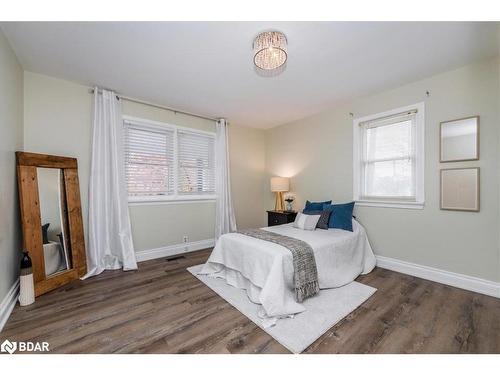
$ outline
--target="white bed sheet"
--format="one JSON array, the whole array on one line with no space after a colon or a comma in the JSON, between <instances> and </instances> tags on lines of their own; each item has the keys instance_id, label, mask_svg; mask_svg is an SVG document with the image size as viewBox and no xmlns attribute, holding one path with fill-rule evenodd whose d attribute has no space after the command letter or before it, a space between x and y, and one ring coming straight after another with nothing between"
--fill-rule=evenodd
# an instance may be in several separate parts
<instances>
[{"instance_id":1,"label":"white bed sheet","mask_svg":"<svg viewBox=\"0 0 500 375\"><path fill-rule=\"evenodd\" d=\"M205 265L199 273L225 279L228 284L238 288L245 289L250 300L263 306L262 319L272 318L270 324L274 324L275 318L289 316L306 310L303 305L295 301L293 287L293 263L291 251L280 245L237 233L231 233L221 236ZM340 287L353 281L358 275L369 273L376 266L376 260L370 245L364 228L353 218L353 232L335 229L307 231L295 228L291 224L262 228L262 229L303 240L311 246L314 252L317 266L320 289Z\"/></svg>"}]
</instances>

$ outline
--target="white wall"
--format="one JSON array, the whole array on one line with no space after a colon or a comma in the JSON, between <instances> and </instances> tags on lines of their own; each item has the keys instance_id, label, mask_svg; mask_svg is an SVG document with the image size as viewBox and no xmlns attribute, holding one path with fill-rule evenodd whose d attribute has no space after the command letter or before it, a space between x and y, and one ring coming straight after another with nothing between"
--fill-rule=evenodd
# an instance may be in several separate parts
<instances>
[{"instance_id":1,"label":"white wall","mask_svg":"<svg viewBox=\"0 0 500 375\"><path fill-rule=\"evenodd\" d=\"M21 234L18 204L17 183L15 159L15 151L23 149L23 71L6 39L0 29L0 304L18 277L19 262L21 251Z\"/></svg>"},{"instance_id":2,"label":"white wall","mask_svg":"<svg viewBox=\"0 0 500 375\"><path fill-rule=\"evenodd\" d=\"M78 159L85 232L87 232L88 183L89 179L92 97L86 86L35 73L25 72L24 82L25 102L24 114L25 118L25 150L35 152L72 156ZM130 206L130 212L134 243L136 251L151 249L182 243L183 236L188 236L190 241L195 241L214 238L215 201L204 202L137 205ZM232 150L241 149L242 153L232 159L232 184L238 187L247 185L248 189L244 195L236 193L234 197L238 221L245 225L261 222L262 194L254 180L255 174L264 173L263 154L263 131L231 125L230 136L230 146ZM209 131L215 131L215 122L135 103L123 101L123 113L131 116ZM247 202L258 202L252 206ZM256 157L262 150L262 155Z\"/></svg>"},{"instance_id":3,"label":"white wall","mask_svg":"<svg viewBox=\"0 0 500 375\"><path fill-rule=\"evenodd\" d=\"M374 95L340 104L323 113L269 130L266 149L266 160L268 175L292 176L291 187L298 195L297 207L301 207L306 199L315 200L332 199L337 202L352 201L352 119L349 114L360 117L424 101L426 120L425 151L425 209L418 210L366 207L357 207L355 213L366 229L375 252L380 255L499 282L499 177L499 65L497 60L490 60L465 67ZM481 166L481 213L445 211L439 210L439 168L451 168L451 163L439 164L439 122L471 115L480 115L480 160L476 162L453 163L453 167L468 166ZM267 193L268 205L272 203L272 195ZM430 97L426 97L426 90L430 90Z\"/></svg>"}]
</instances>

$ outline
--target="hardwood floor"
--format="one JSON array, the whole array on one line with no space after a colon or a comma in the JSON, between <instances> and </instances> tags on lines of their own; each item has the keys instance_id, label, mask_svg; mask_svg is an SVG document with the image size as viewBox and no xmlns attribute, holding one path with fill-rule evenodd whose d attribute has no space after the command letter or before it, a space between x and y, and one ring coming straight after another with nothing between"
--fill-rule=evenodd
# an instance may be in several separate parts
<instances>
[{"instance_id":1,"label":"hardwood floor","mask_svg":"<svg viewBox=\"0 0 500 375\"><path fill-rule=\"evenodd\" d=\"M39 297L33 305L25 307L16 306L0 337L0 342L7 338L16 341L49 341L51 352L64 353L289 353L286 349L234 308L186 271L186 267L204 262L211 251L204 250L176 260L159 259L140 263L138 272L108 271L97 277L84 281L78 281ZM378 291L366 302L322 336L307 349L305 353L500 353L500 300L486 296L382 269L376 268L371 274L359 277L357 281L376 287Z\"/></svg>"}]
</instances>

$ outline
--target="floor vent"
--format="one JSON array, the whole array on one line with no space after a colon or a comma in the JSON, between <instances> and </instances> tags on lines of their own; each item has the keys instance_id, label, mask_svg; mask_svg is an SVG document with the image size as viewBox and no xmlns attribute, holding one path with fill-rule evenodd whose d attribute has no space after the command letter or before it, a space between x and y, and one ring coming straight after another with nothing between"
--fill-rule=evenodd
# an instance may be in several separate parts
<instances>
[{"instance_id":1,"label":"floor vent","mask_svg":"<svg viewBox=\"0 0 500 375\"><path fill-rule=\"evenodd\" d=\"M183 255L178 255L180 256L176 256L168 258L165 260L168 262L181 259L185 259L185 256Z\"/></svg>"}]
</instances>

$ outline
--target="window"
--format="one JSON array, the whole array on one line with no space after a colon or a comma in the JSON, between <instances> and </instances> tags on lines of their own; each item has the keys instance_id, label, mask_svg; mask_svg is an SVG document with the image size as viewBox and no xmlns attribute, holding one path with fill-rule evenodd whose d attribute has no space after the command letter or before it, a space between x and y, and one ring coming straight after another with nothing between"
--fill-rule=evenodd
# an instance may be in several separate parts
<instances>
[{"instance_id":1,"label":"window","mask_svg":"<svg viewBox=\"0 0 500 375\"><path fill-rule=\"evenodd\" d=\"M124 122L124 154L126 180L129 198L130 202L215 199L215 141L214 134L165 124L125 117Z\"/></svg>"},{"instance_id":2,"label":"window","mask_svg":"<svg viewBox=\"0 0 500 375\"><path fill-rule=\"evenodd\" d=\"M415 105L354 120L354 190L354 199L361 205L367 205L409 208L422 208L424 203L423 175L424 157L424 104Z\"/></svg>"},{"instance_id":3,"label":"window","mask_svg":"<svg viewBox=\"0 0 500 375\"><path fill-rule=\"evenodd\" d=\"M214 137L196 133L182 131L178 131L178 193L183 195L196 194L215 194L215 182Z\"/></svg>"},{"instance_id":4,"label":"window","mask_svg":"<svg viewBox=\"0 0 500 375\"><path fill-rule=\"evenodd\" d=\"M175 132L169 129L153 129L147 128L131 123L126 123L125 134L125 154L126 178L129 196L149 196L174 195L174 136Z\"/></svg>"}]
</instances>

